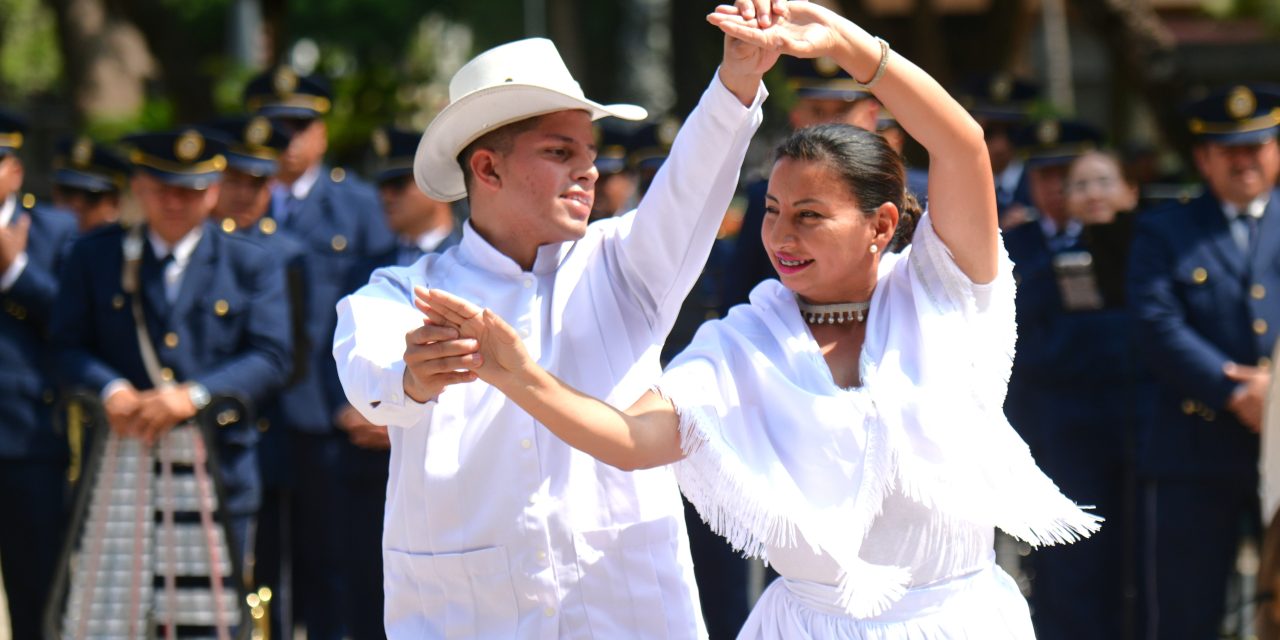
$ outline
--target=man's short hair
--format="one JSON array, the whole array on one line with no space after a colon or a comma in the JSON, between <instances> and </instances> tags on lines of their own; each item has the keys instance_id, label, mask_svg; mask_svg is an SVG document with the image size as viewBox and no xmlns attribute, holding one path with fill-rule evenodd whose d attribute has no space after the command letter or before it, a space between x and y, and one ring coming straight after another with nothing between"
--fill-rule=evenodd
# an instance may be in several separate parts
<instances>
[{"instance_id":1,"label":"man's short hair","mask_svg":"<svg viewBox=\"0 0 1280 640\"><path fill-rule=\"evenodd\" d=\"M536 128L543 116L539 115L504 125L481 136L467 145L459 154L457 159L464 178L464 184L469 191L473 177L469 165L470 159L477 150L486 149L504 154L511 151L515 138L521 134Z\"/></svg>"}]
</instances>

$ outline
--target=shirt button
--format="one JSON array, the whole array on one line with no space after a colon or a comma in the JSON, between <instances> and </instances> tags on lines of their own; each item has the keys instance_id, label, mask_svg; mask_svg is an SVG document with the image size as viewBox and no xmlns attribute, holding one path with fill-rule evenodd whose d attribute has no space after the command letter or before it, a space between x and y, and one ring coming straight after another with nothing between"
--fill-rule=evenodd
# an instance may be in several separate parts
<instances>
[{"instance_id":1,"label":"shirt button","mask_svg":"<svg viewBox=\"0 0 1280 640\"><path fill-rule=\"evenodd\" d=\"M530 330L527 328L522 328L520 331L520 335L524 338L529 338L531 334Z\"/></svg>"},{"instance_id":2,"label":"shirt button","mask_svg":"<svg viewBox=\"0 0 1280 640\"><path fill-rule=\"evenodd\" d=\"M540 550L536 553L536 557L539 562L545 562L547 558L547 554L544 550Z\"/></svg>"},{"instance_id":3,"label":"shirt button","mask_svg":"<svg viewBox=\"0 0 1280 640\"><path fill-rule=\"evenodd\" d=\"M522 282L523 287L527 289L533 287L533 282L532 278L525 278Z\"/></svg>"},{"instance_id":4,"label":"shirt button","mask_svg":"<svg viewBox=\"0 0 1280 640\"><path fill-rule=\"evenodd\" d=\"M544 615L549 618L555 616L556 612L555 608L549 606L544 609Z\"/></svg>"},{"instance_id":5,"label":"shirt button","mask_svg":"<svg viewBox=\"0 0 1280 640\"><path fill-rule=\"evenodd\" d=\"M530 449L532 446L532 441L529 439L523 439L520 444L523 449Z\"/></svg>"}]
</instances>

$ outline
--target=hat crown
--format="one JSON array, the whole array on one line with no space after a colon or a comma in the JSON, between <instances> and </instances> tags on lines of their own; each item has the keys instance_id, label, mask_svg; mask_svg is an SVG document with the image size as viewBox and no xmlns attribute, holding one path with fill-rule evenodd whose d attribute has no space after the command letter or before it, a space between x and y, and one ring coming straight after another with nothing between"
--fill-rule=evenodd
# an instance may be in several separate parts
<instances>
[{"instance_id":1,"label":"hat crown","mask_svg":"<svg viewBox=\"0 0 1280 640\"><path fill-rule=\"evenodd\" d=\"M507 84L540 86L579 98L585 99L582 89L569 71L554 44L546 38L528 38L496 47L485 52L463 66L454 76L449 85L450 102L454 102L467 95L478 91Z\"/></svg>"}]
</instances>

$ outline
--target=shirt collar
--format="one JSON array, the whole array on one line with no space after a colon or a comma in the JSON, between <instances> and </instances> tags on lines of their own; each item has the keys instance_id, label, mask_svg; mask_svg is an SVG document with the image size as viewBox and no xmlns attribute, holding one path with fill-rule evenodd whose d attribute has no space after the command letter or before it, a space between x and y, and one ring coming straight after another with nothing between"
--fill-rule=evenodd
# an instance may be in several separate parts
<instances>
[{"instance_id":1,"label":"shirt collar","mask_svg":"<svg viewBox=\"0 0 1280 640\"><path fill-rule=\"evenodd\" d=\"M1234 204L1226 202L1222 202L1222 209L1225 216L1228 221L1232 221L1244 214L1259 220L1263 215L1269 202L1271 193L1269 191L1252 200L1244 209L1243 212Z\"/></svg>"},{"instance_id":2,"label":"shirt collar","mask_svg":"<svg viewBox=\"0 0 1280 640\"><path fill-rule=\"evenodd\" d=\"M1046 237L1054 237L1058 235L1059 229L1057 225L1052 219L1047 216L1041 216L1039 220L1040 225L1043 232ZM1079 235L1082 229L1082 225L1078 220L1069 219L1063 232L1069 237L1073 238Z\"/></svg>"},{"instance_id":3,"label":"shirt collar","mask_svg":"<svg viewBox=\"0 0 1280 640\"><path fill-rule=\"evenodd\" d=\"M197 225L194 229L181 238L172 248L152 230L148 228L148 237L155 257L162 260L166 256L172 254L175 264L183 266L187 263L203 235L203 225Z\"/></svg>"},{"instance_id":4,"label":"shirt collar","mask_svg":"<svg viewBox=\"0 0 1280 640\"><path fill-rule=\"evenodd\" d=\"M12 194L5 199L0 207L0 227L8 226L11 222L17 209L17 194Z\"/></svg>"},{"instance_id":5,"label":"shirt collar","mask_svg":"<svg viewBox=\"0 0 1280 640\"><path fill-rule=\"evenodd\" d=\"M289 186L290 192L296 200L305 200L317 182L319 178L322 168L320 164L316 164L307 170L296 180Z\"/></svg>"},{"instance_id":6,"label":"shirt collar","mask_svg":"<svg viewBox=\"0 0 1280 640\"><path fill-rule=\"evenodd\" d=\"M401 241L407 246L415 247L424 253L430 253L436 249L439 245L447 239L452 232L452 228L439 228L422 233L415 238L409 239L401 237Z\"/></svg>"},{"instance_id":7,"label":"shirt collar","mask_svg":"<svg viewBox=\"0 0 1280 640\"><path fill-rule=\"evenodd\" d=\"M460 257L464 262L496 274L514 276L524 273L520 266L512 259L495 248L475 230L470 220L464 222L462 238L459 247ZM565 242L543 245L538 248L532 273L539 275L549 274L555 271L574 243Z\"/></svg>"}]
</instances>

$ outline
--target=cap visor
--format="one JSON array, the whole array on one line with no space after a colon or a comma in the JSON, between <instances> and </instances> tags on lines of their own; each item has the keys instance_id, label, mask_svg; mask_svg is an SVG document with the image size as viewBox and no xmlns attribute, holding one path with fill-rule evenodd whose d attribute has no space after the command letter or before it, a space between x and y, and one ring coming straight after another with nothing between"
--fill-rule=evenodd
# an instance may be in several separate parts
<instances>
[{"instance_id":1,"label":"cap visor","mask_svg":"<svg viewBox=\"0 0 1280 640\"><path fill-rule=\"evenodd\" d=\"M194 173L190 174L161 171L150 167L142 167L146 172L166 184L173 186L202 191L219 182L222 176L221 172Z\"/></svg>"},{"instance_id":2,"label":"cap visor","mask_svg":"<svg viewBox=\"0 0 1280 640\"><path fill-rule=\"evenodd\" d=\"M75 189L92 193L104 193L118 190L116 184L109 179L103 177L68 169L58 169L52 179L53 184L59 187Z\"/></svg>"},{"instance_id":3,"label":"cap visor","mask_svg":"<svg viewBox=\"0 0 1280 640\"><path fill-rule=\"evenodd\" d=\"M1203 134L1197 139L1202 142L1208 142L1228 146L1245 146L1261 144L1276 138L1280 127L1271 127L1264 129L1252 131L1215 134Z\"/></svg>"}]
</instances>

